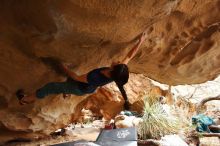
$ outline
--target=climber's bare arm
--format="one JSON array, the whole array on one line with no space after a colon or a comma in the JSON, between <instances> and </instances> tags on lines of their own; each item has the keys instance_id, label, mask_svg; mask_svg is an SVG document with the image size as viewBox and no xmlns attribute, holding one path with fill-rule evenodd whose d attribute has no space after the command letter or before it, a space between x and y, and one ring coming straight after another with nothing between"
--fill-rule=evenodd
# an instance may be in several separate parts
<instances>
[{"instance_id":1,"label":"climber's bare arm","mask_svg":"<svg viewBox=\"0 0 220 146\"><path fill-rule=\"evenodd\" d=\"M137 44L128 52L127 56L123 59L121 63L125 64L129 64L128 63L135 55L138 51L140 47L144 40L145 40L146 36L145 32L141 34L143 35L140 36L140 39L139 39Z\"/></svg>"},{"instance_id":2,"label":"climber's bare arm","mask_svg":"<svg viewBox=\"0 0 220 146\"><path fill-rule=\"evenodd\" d=\"M66 65L62 64L61 63L61 67L66 74L73 79L77 81L83 82L87 83L87 74L81 75L80 76L70 70Z\"/></svg>"}]
</instances>

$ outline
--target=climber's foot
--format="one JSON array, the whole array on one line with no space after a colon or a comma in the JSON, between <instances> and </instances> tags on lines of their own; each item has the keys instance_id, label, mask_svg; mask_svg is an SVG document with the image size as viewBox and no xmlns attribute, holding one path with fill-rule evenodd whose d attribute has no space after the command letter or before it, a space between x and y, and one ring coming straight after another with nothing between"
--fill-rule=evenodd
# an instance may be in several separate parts
<instances>
[{"instance_id":1,"label":"climber's foot","mask_svg":"<svg viewBox=\"0 0 220 146\"><path fill-rule=\"evenodd\" d=\"M16 95L19 101L19 104L22 105L29 104L29 102L24 100L25 94L23 89L19 89L16 93Z\"/></svg>"}]
</instances>

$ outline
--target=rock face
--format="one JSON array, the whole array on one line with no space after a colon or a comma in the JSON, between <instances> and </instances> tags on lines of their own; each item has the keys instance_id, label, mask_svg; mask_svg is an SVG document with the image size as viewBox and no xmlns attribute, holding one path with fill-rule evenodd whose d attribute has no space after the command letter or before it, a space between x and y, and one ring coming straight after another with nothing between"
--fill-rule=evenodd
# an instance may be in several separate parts
<instances>
[{"instance_id":1,"label":"rock face","mask_svg":"<svg viewBox=\"0 0 220 146\"><path fill-rule=\"evenodd\" d=\"M91 95L83 96L74 96L69 95L64 98L62 94L56 96L52 95L45 98L46 99L39 100L32 104L22 106L18 105L17 101L14 102L14 108L10 107L1 110L0 119L0 129L7 129L6 132L0 132L0 142L9 140L14 139L18 137L29 138L39 138L48 135L52 132L69 124L73 122L81 122L81 112L83 108L91 110L96 116L103 117L108 120L109 120L118 114L123 108L124 101L115 83L111 83L97 90L97 92ZM151 84L147 78L143 75L139 75L131 74L130 77L129 83L126 84L125 89L129 98L130 104L134 103L139 100L139 95L145 92L149 92L151 88ZM8 135L4 134L8 132Z\"/></svg>"},{"instance_id":2,"label":"rock face","mask_svg":"<svg viewBox=\"0 0 220 146\"><path fill-rule=\"evenodd\" d=\"M74 65L73 69L76 73L81 74L85 73L92 69L103 66L107 66L113 61L117 61L123 59L135 42L137 36L146 29L148 33L148 37L135 57L129 64L130 72L141 73L151 78L171 85L196 83L200 83L215 78L220 72L220 51L219 47L220 43L220 14L220 0L159 0L161 1L153 0L104 1L98 0L91 1L83 0L39 0L35 1L27 0L1 0L0 5L0 105L0 127L17 131L42 131L47 134L52 130L70 122L73 117L74 109L84 98L78 97L65 100L60 97L50 97L35 104L23 107L19 106L14 94L17 89L24 88L29 94L50 81L62 81L64 78L55 72L54 66L45 65L44 59L50 57L54 57L66 62L70 62ZM17 121L18 125L13 125ZM61 120L60 124L56 123ZM52 129L50 124L53 123Z\"/></svg>"}]
</instances>

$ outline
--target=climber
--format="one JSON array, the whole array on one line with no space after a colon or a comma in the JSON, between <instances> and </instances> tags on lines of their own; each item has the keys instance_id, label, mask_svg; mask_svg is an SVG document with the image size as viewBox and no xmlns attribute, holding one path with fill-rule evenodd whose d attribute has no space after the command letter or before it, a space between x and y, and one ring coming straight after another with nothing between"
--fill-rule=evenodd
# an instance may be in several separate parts
<instances>
[{"instance_id":1,"label":"climber","mask_svg":"<svg viewBox=\"0 0 220 146\"><path fill-rule=\"evenodd\" d=\"M141 34L139 39L135 46L129 51L127 55L122 62L114 63L109 67L104 67L92 70L86 74L79 76L77 75L73 72L69 70L67 66L61 63L60 64L60 65L63 70L68 76L69 77L67 81L63 82L52 82L47 84L41 88L37 90L33 95L27 96L25 95L23 90L21 89L16 92L16 95L21 105L31 103L35 101L37 99L41 99L48 95L53 94L72 94L80 96L87 94L92 93L99 87L114 81L118 87L125 101L125 102L124 106L126 110L128 110L128 106L129 104L126 93L123 87L124 84L127 83L129 77L129 73L128 68L126 64L131 60L137 52L145 39L145 37L146 37L145 32Z\"/></svg>"}]
</instances>

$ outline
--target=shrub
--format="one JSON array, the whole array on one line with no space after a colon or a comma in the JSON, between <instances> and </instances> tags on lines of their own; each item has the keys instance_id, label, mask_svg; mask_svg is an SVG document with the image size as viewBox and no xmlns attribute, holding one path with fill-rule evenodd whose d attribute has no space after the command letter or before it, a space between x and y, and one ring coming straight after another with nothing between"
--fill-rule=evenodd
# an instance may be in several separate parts
<instances>
[{"instance_id":1,"label":"shrub","mask_svg":"<svg viewBox=\"0 0 220 146\"><path fill-rule=\"evenodd\" d=\"M151 96L145 97L144 103L143 118L143 122L139 124L138 132L141 140L142 139L150 139L148 138L158 139L163 136L167 134L172 134L177 132L179 128L178 124L177 119L172 116L169 116L165 111L163 108L162 104L159 103L157 99L154 95L149 95Z\"/></svg>"}]
</instances>

